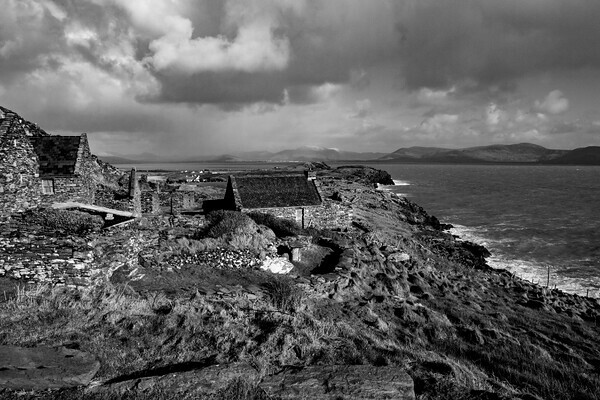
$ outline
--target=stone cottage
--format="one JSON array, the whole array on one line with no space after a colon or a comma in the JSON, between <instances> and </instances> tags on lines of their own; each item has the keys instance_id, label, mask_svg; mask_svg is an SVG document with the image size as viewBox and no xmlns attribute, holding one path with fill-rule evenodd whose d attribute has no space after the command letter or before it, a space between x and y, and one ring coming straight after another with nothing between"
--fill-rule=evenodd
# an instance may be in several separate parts
<instances>
[{"instance_id":1,"label":"stone cottage","mask_svg":"<svg viewBox=\"0 0 600 400\"><path fill-rule=\"evenodd\" d=\"M245 212L254 211L268 213L278 217L295 220L303 227L314 225L315 217L322 205L323 201L318 189L314 173L309 172L302 174L284 174L229 176L224 201L224 208Z\"/></svg>"},{"instance_id":2,"label":"stone cottage","mask_svg":"<svg viewBox=\"0 0 600 400\"><path fill-rule=\"evenodd\" d=\"M94 203L94 196L97 184L93 177L94 161L92 160L86 133L79 136L47 136L31 137L30 141L38 160L40 184L42 194L41 204L46 205L56 202L72 201L90 204Z\"/></svg>"},{"instance_id":3,"label":"stone cottage","mask_svg":"<svg viewBox=\"0 0 600 400\"><path fill-rule=\"evenodd\" d=\"M79 136L60 136L50 135L36 125L25 120L11 110L0 106L0 217L5 217L13 213L40 206L46 206L56 202L71 201L92 204L98 182L103 181L106 170L95 157L91 155L86 133Z\"/></svg>"}]
</instances>

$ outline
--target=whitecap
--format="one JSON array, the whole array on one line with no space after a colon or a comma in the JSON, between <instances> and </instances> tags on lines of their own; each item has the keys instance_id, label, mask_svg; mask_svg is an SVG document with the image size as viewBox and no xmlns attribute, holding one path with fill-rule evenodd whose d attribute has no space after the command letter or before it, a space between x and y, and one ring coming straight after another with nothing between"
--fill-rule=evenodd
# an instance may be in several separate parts
<instances>
[{"instance_id":1,"label":"whitecap","mask_svg":"<svg viewBox=\"0 0 600 400\"><path fill-rule=\"evenodd\" d=\"M510 260L502 257L492 256L486 260L491 267L499 269L504 269L512 273L519 278L545 286L548 284L548 267L550 271L549 287L558 289L568 293L596 298L600 298L600 278L596 277L578 278L565 276L556 272L561 270L555 266L542 263L537 263L525 260L520 260L516 259Z\"/></svg>"}]
</instances>

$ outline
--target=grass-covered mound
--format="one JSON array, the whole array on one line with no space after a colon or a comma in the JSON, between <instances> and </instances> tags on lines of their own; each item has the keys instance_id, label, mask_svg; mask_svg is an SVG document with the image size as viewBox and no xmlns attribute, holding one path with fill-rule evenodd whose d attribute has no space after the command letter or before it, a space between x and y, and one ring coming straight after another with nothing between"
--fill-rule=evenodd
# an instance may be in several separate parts
<instances>
[{"instance_id":1,"label":"grass-covered mound","mask_svg":"<svg viewBox=\"0 0 600 400\"><path fill-rule=\"evenodd\" d=\"M79 234L100 230L104 224L103 219L99 216L94 216L84 212L71 210L62 210L47 208L49 209L38 209L29 211L23 214L23 221L30 224L36 224L45 229L52 230L62 231L66 233Z\"/></svg>"}]
</instances>

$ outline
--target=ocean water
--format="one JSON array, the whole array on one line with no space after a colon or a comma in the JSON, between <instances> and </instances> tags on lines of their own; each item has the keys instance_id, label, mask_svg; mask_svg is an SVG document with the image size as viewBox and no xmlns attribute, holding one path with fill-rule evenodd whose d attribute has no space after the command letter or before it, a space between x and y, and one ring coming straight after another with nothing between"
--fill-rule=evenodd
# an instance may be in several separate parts
<instances>
[{"instance_id":1,"label":"ocean water","mask_svg":"<svg viewBox=\"0 0 600 400\"><path fill-rule=\"evenodd\" d=\"M391 190L416 202L441 221L455 225L453 232L466 240L470 240L486 246L493 254L487 261L492 267L508 269L523 278L546 285L549 267L550 273L550 286L572 293L600 297L600 167L596 166L452 165L390 164L378 164L372 166L388 171L397 183Z\"/></svg>"}]
</instances>

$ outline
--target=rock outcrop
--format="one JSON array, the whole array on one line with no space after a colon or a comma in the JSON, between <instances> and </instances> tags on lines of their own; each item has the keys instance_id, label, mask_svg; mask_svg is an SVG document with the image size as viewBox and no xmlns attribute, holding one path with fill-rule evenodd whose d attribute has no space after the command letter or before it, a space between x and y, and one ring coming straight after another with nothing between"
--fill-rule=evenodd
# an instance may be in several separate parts
<instances>
[{"instance_id":1,"label":"rock outcrop","mask_svg":"<svg viewBox=\"0 0 600 400\"><path fill-rule=\"evenodd\" d=\"M27 348L12 346L0 346L0 388L39 390L51 388L58 388L88 385L100 367L100 363L91 354L74 349L63 347L41 347Z\"/></svg>"},{"instance_id":2,"label":"rock outcrop","mask_svg":"<svg viewBox=\"0 0 600 400\"><path fill-rule=\"evenodd\" d=\"M260 385L268 395L282 399L333 400L342 399L365 400L411 400L415 399L413 380L405 371L398 367L376 367L368 365L330 365L326 366L314 366L298 368L289 368L263 379Z\"/></svg>"}]
</instances>

